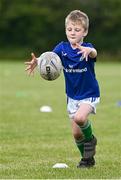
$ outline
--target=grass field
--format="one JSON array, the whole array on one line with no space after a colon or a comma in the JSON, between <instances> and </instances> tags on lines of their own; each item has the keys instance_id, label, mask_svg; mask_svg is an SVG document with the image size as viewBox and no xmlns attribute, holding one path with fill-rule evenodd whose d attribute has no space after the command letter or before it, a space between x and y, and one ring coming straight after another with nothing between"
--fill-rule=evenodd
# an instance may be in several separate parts
<instances>
[{"instance_id":1,"label":"grass field","mask_svg":"<svg viewBox=\"0 0 121 180\"><path fill-rule=\"evenodd\" d=\"M94 131L98 139L96 159L96 167L89 169L77 169L76 166L80 159L79 153L73 141L71 133L70 122L67 115L66 108L66 97L64 91L64 86L63 75L57 81L50 82L40 79L38 72L34 77L28 77L24 71L24 62L2 62L0 64L0 179L89 179L117 179L121 178L121 107L117 105L121 98L121 64L117 63L97 63L96 67L97 77L99 81L101 90L101 103L98 107L96 116L92 115L91 117ZM44 105L48 105L52 107L53 111L52 113L40 113L39 108ZM53 169L52 166L58 162L66 163L70 168L65 169Z\"/></svg>"}]
</instances>

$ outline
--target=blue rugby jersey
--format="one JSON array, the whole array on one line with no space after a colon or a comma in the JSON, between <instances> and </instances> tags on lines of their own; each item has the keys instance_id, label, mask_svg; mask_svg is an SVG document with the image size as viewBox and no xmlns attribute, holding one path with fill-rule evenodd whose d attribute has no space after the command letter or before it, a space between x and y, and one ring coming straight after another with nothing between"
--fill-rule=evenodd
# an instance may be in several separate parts
<instances>
[{"instance_id":1,"label":"blue rugby jersey","mask_svg":"<svg viewBox=\"0 0 121 180\"><path fill-rule=\"evenodd\" d=\"M96 58L92 58L88 57L88 61L82 58L82 54L78 54L77 52L81 51L78 49L73 49L70 44L69 42L60 42L53 50L53 52L57 53L61 59L63 67L63 70L65 78L66 93L68 97L69 97L76 100L80 100L91 97L99 97L100 95L99 87L98 83L96 79L94 67L96 60ZM83 43L82 46L89 47L93 47L91 43Z\"/></svg>"}]
</instances>

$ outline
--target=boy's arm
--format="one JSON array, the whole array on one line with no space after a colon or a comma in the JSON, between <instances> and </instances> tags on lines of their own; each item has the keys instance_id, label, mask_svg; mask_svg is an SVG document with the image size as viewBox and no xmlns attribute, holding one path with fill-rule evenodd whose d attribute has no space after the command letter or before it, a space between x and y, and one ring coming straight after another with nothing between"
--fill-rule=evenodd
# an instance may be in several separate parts
<instances>
[{"instance_id":1,"label":"boy's arm","mask_svg":"<svg viewBox=\"0 0 121 180\"><path fill-rule=\"evenodd\" d=\"M25 71L29 72L28 73L28 75L29 75L33 74L35 69L37 65L37 59L35 55L33 54L35 53L31 53L32 59L30 61L26 62L25 63L26 67Z\"/></svg>"}]
</instances>

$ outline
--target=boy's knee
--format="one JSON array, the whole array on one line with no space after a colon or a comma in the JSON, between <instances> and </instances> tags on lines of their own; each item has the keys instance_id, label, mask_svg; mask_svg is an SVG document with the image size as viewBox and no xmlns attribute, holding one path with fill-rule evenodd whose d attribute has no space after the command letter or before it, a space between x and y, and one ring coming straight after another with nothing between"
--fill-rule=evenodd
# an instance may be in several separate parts
<instances>
[{"instance_id":1,"label":"boy's knee","mask_svg":"<svg viewBox=\"0 0 121 180\"><path fill-rule=\"evenodd\" d=\"M83 115L75 115L74 118L75 123L82 126L83 125L84 125L87 119L87 117L86 116L82 114Z\"/></svg>"},{"instance_id":2,"label":"boy's knee","mask_svg":"<svg viewBox=\"0 0 121 180\"><path fill-rule=\"evenodd\" d=\"M78 140L81 139L82 139L82 135L81 134L77 132L73 132L73 135L74 139Z\"/></svg>"}]
</instances>

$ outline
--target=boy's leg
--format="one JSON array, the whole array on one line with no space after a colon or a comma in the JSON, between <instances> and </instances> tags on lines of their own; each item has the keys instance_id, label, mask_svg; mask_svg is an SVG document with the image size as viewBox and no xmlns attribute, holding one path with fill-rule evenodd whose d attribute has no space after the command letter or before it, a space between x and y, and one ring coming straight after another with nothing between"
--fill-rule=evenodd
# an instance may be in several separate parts
<instances>
[{"instance_id":1,"label":"boy's leg","mask_svg":"<svg viewBox=\"0 0 121 180\"><path fill-rule=\"evenodd\" d=\"M95 150L97 142L96 138L93 135L92 130L91 123L87 120L89 115L93 110L93 108L88 104L82 104L75 114L74 119L75 123L80 127L80 129L82 132L84 136L85 140L84 145L84 149L83 158L80 162L79 167L89 167L94 165L95 163L94 157L93 157L95 154Z\"/></svg>"},{"instance_id":2,"label":"boy's leg","mask_svg":"<svg viewBox=\"0 0 121 180\"><path fill-rule=\"evenodd\" d=\"M93 108L88 104L81 104L79 108L75 114L74 119L75 123L79 126L81 130L84 135L86 141L88 141L92 139L93 137L91 123L88 119L89 114L93 111Z\"/></svg>"},{"instance_id":3,"label":"boy's leg","mask_svg":"<svg viewBox=\"0 0 121 180\"><path fill-rule=\"evenodd\" d=\"M86 157L88 158L86 158L85 155L87 156L89 152L90 155L89 147L90 148L88 143L92 142L93 141L85 142L84 137L81 131L79 126L73 121L72 122L72 133L74 137L76 144L80 152L81 157L81 161L79 163L77 167L80 168L89 167L94 166L95 162L94 158L91 154L91 158ZM86 160L85 162L85 158Z\"/></svg>"},{"instance_id":4,"label":"boy's leg","mask_svg":"<svg viewBox=\"0 0 121 180\"><path fill-rule=\"evenodd\" d=\"M82 132L81 131L79 126L72 120L71 122L72 128L72 133L76 144L80 152L81 156L82 157L83 157L84 151L84 137Z\"/></svg>"}]
</instances>

